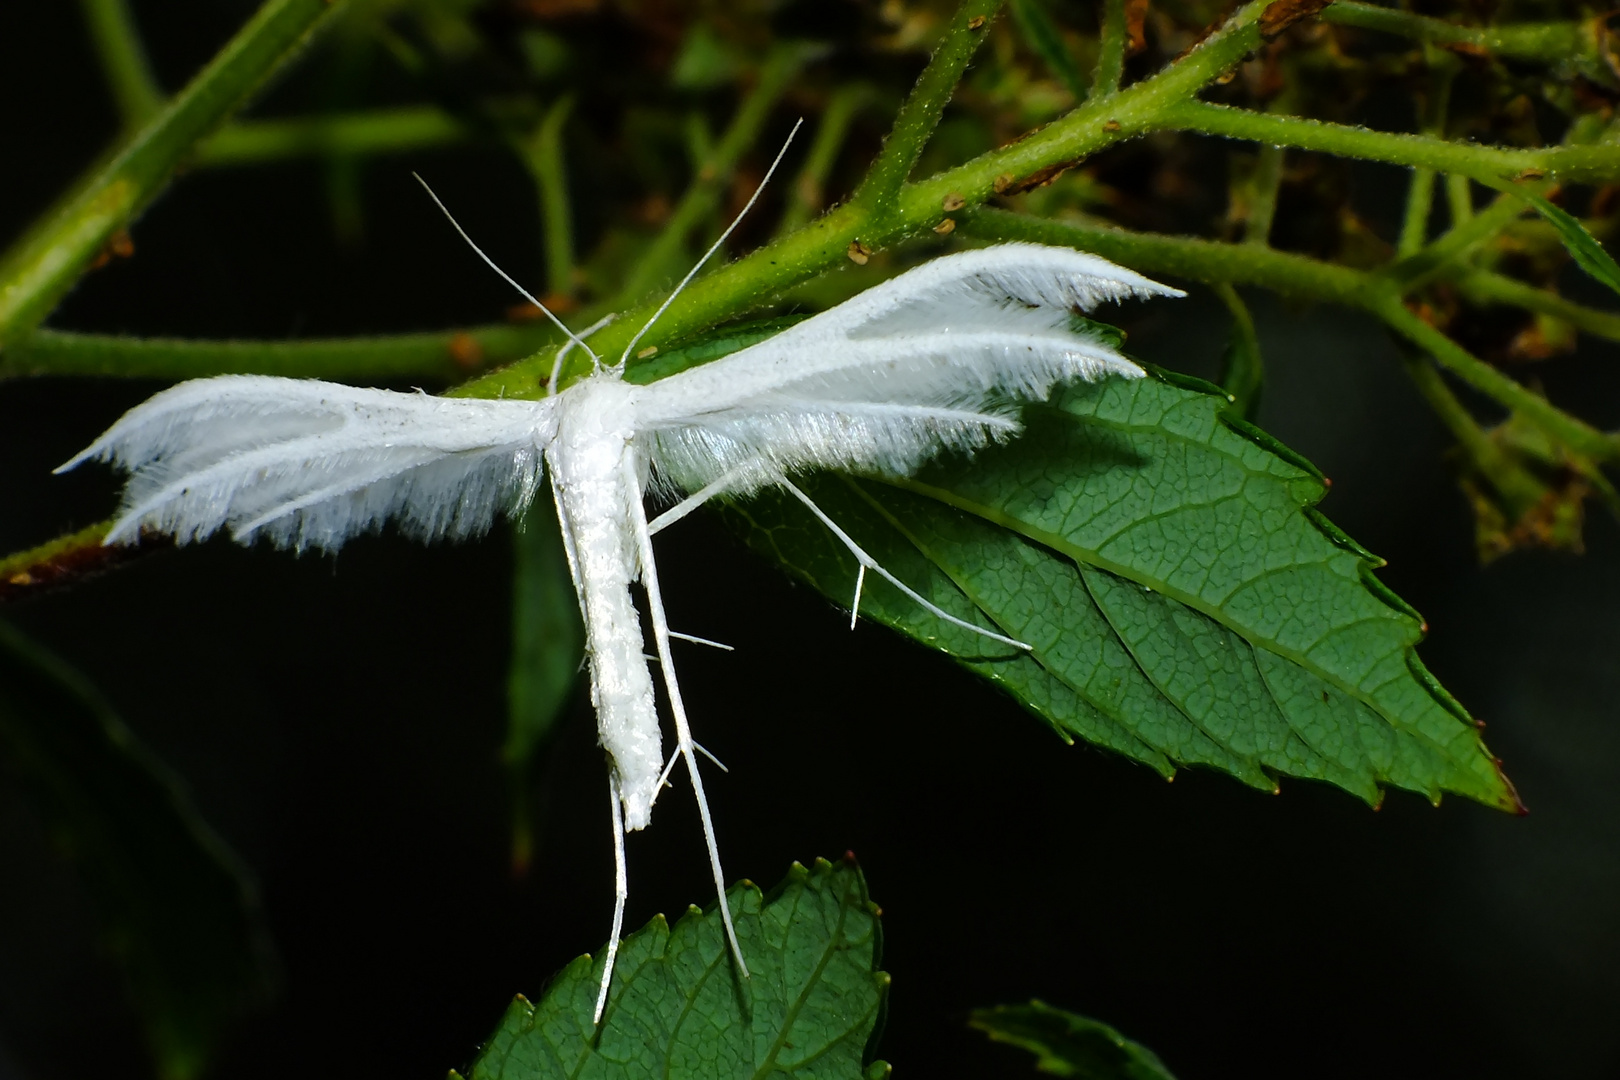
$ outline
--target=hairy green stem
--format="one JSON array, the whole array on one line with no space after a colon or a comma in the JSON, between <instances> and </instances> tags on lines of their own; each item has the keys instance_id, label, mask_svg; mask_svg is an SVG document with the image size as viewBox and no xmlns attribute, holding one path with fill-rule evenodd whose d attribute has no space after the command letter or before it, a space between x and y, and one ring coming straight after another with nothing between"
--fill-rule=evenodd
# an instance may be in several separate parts
<instances>
[{"instance_id":1,"label":"hairy green stem","mask_svg":"<svg viewBox=\"0 0 1620 1080\"><path fill-rule=\"evenodd\" d=\"M0 378L34 375L109 376L178 380L228 373L312 377L360 382L417 379L448 383L465 378L470 370L509 362L527 355L559 335L547 325L536 323L531 326L497 325L428 333L295 341L247 341L147 338L72 333L42 329L18 340L0 356Z\"/></svg>"},{"instance_id":2,"label":"hairy green stem","mask_svg":"<svg viewBox=\"0 0 1620 1080\"><path fill-rule=\"evenodd\" d=\"M850 202L870 215L887 213L912 171L974 53L987 36L990 23L1004 0L964 0L949 24L940 43L899 112L881 150Z\"/></svg>"},{"instance_id":3,"label":"hairy green stem","mask_svg":"<svg viewBox=\"0 0 1620 1080\"><path fill-rule=\"evenodd\" d=\"M1099 30L1099 51L1089 99L1099 101L1117 92L1122 84L1126 44L1126 0L1103 0Z\"/></svg>"},{"instance_id":4,"label":"hairy green stem","mask_svg":"<svg viewBox=\"0 0 1620 1080\"><path fill-rule=\"evenodd\" d=\"M1504 194L1485 210L1449 230L1439 238L1409 257L1401 259L1378 272L1382 278L1397 285L1402 292L1410 292L1438 276L1467 255L1477 246L1495 236L1504 227L1529 209L1524 202L1510 194Z\"/></svg>"},{"instance_id":5,"label":"hairy green stem","mask_svg":"<svg viewBox=\"0 0 1620 1080\"><path fill-rule=\"evenodd\" d=\"M1549 290L1541 289L1491 271L1471 270L1454 279L1463 296L1478 305L1504 304L1562 319L1584 332L1620 343L1620 314L1602 311L1572 302Z\"/></svg>"},{"instance_id":6,"label":"hairy green stem","mask_svg":"<svg viewBox=\"0 0 1620 1080\"><path fill-rule=\"evenodd\" d=\"M136 26L126 0L80 0L98 60L126 128L134 129L145 123L161 109L165 98L152 72Z\"/></svg>"},{"instance_id":7,"label":"hairy green stem","mask_svg":"<svg viewBox=\"0 0 1620 1080\"><path fill-rule=\"evenodd\" d=\"M1360 306L1362 293L1372 285L1371 276L1360 271L1270 248L1124 230L1113 226L1035 218L995 209L980 209L962 217L961 232L976 238L1000 241L1024 241L1071 247L1096 254L1148 274L1171 276L1215 286L1223 284L1259 286L1291 298Z\"/></svg>"},{"instance_id":8,"label":"hairy green stem","mask_svg":"<svg viewBox=\"0 0 1620 1080\"><path fill-rule=\"evenodd\" d=\"M327 0L268 0L250 21L178 95L109 157L96 164L64 199L0 258L0 349L40 324L119 230L155 197L199 140L245 103L266 78L343 4Z\"/></svg>"},{"instance_id":9,"label":"hairy green stem","mask_svg":"<svg viewBox=\"0 0 1620 1080\"><path fill-rule=\"evenodd\" d=\"M225 167L248 166L302 157L353 156L404 153L456 144L471 139L472 133L463 123L435 106L405 106L298 118L250 120L233 123L201 143L194 162L201 166Z\"/></svg>"},{"instance_id":10,"label":"hairy green stem","mask_svg":"<svg viewBox=\"0 0 1620 1080\"><path fill-rule=\"evenodd\" d=\"M1320 18L1328 23L1384 32L1442 46L1458 46L1487 51L1499 57L1555 63L1578 56L1595 58L1597 43L1589 27L1575 21L1537 22L1485 27L1470 27L1389 7L1346 0L1338 0L1321 13Z\"/></svg>"},{"instance_id":11,"label":"hairy green stem","mask_svg":"<svg viewBox=\"0 0 1620 1080\"><path fill-rule=\"evenodd\" d=\"M1398 165L1428 168L1488 182L1514 178L1529 172L1567 180L1601 181L1620 176L1620 146L1606 144L1554 146L1529 149L1495 147L1445 140L1434 136L1386 132L1304 118L1261 113L1244 109L1189 100L1166 107L1146 126L1162 130L1182 130L1273 145L1288 146Z\"/></svg>"}]
</instances>

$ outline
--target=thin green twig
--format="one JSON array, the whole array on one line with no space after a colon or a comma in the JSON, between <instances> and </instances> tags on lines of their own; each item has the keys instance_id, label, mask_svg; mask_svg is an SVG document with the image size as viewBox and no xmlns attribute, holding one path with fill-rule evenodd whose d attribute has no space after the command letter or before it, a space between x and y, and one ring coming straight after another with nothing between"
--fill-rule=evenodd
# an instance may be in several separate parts
<instances>
[{"instance_id":1,"label":"thin green twig","mask_svg":"<svg viewBox=\"0 0 1620 1080\"><path fill-rule=\"evenodd\" d=\"M1453 278L1464 297L1477 305L1504 304L1562 319L1584 332L1613 341L1620 341L1620 314L1602 311L1572 302L1552 291L1535 287L1491 271L1469 270Z\"/></svg>"},{"instance_id":2,"label":"thin green twig","mask_svg":"<svg viewBox=\"0 0 1620 1080\"><path fill-rule=\"evenodd\" d=\"M465 378L468 374L526 356L558 336L549 326L537 323L531 326L502 324L428 333L295 341L215 341L196 339L139 338L66 332L42 329L16 341L0 357L0 378L35 375L104 376L177 380L228 373L312 377L360 382L390 382L409 378L448 384Z\"/></svg>"},{"instance_id":3,"label":"thin green twig","mask_svg":"<svg viewBox=\"0 0 1620 1080\"><path fill-rule=\"evenodd\" d=\"M1004 0L964 0L951 21L940 43L899 112L882 148L850 202L869 214L886 213L908 179L974 53L988 33L990 23Z\"/></svg>"},{"instance_id":4,"label":"thin green twig","mask_svg":"<svg viewBox=\"0 0 1620 1080\"><path fill-rule=\"evenodd\" d=\"M1320 17L1324 22L1384 32L1442 46L1462 46L1489 52L1499 57L1555 63L1577 57L1596 59L1597 42L1588 26L1576 21L1535 22L1483 27L1470 27L1396 8L1345 0L1339 0L1321 13Z\"/></svg>"},{"instance_id":5,"label":"thin green twig","mask_svg":"<svg viewBox=\"0 0 1620 1080\"><path fill-rule=\"evenodd\" d=\"M343 0L268 0L255 16L176 97L109 157L94 166L73 190L0 258L0 349L39 324L103 249L164 186L198 141L248 100L265 79L343 5Z\"/></svg>"},{"instance_id":6,"label":"thin green twig","mask_svg":"<svg viewBox=\"0 0 1620 1080\"><path fill-rule=\"evenodd\" d=\"M547 111L534 136L523 148L523 157L535 181L538 191L547 276L547 289L553 296L571 296L574 291L574 263L573 216L568 188L561 135L575 103L571 95L562 98Z\"/></svg>"},{"instance_id":7,"label":"thin green twig","mask_svg":"<svg viewBox=\"0 0 1620 1080\"><path fill-rule=\"evenodd\" d=\"M1497 235L1502 228L1527 211L1527 204L1510 194L1503 194L1487 209L1450 229L1446 233L1411 256L1399 260L1380 271L1380 277L1399 286L1402 292L1410 292L1445 272L1479 245Z\"/></svg>"},{"instance_id":8,"label":"thin green twig","mask_svg":"<svg viewBox=\"0 0 1620 1080\"><path fill-rule=\"evenodd\" d=\"M1466 224L1474 217L1473 190L1469 176L1461 173L1452 173L1445 177L1445 187L1447 202L1453 228Z\"/></svg>"},{"instance_id":9,"label":"thin green twig","mask_svg":"<svg viewBox=\"0 0 1620 1080\"><path fill-rule=\"evenodd\" d=\"M1282 147L1266 144L1260 146L1255 164L1254 172L1250 179L1250 205L1244 231L1244 242L1251 245L1268 246L1283 174L1286 150Z\"/></svg>"},{"instance_id":10,"label":"thin green twig","mask_svg":"<svg viewBox=\"0 0 1620 1080\"><path fill-rule=\"evenodd\" d=\"M352 156L406 153L468 142L473 133L460 121L435 106L404 106L307 117L237 121L200 143L195 160L199 166L238 167L305 157Z\"/></svg>"},{"instance_id":11,"label":"thin green twig","mask_svg":"<svg viewBox=\"0 0 1620 1080\"><path fill-rule=\"evenodd\" d=\"M1225 282L1214 285L1214 291L1227 307L1232 317L1232 330L1225 354L1221 384L1231 400L1230 413L1244 419L1250 419L1256 411L1264 384L1263 358L1253 319L1247 306L1234 288Z\"/></svg>"},{"instance_id":12,"label":"thin green twig","mask_svg":"<svg viewBox=\"0 0 1620 1080\"><path fill-rule=\"evenodd\" d=\"M1126 0L1103 0L1099 33L1099 52L1088 101L1100 101L1118 92L1122 82L1127 37L1126 16Z\"/></svg>"},{"instance_id":13,"label":"thin green twig","mask_svg":"<svg viewBox=\"0 0 1620 1080\"><path fill-rule=\"evenodd\" d=\"M150 120L162 107L165 97L153 74L138 31L126 0L80 0L99 63L126 128L134 129Z\"/></svg>"},{"instance_id":14,"label":"thin green twig","mask_svg":"<svg viewBox=\"0 0 1620 1080\"><path fill-rule=\"evenodd\" d=\"M1527 149L1496 147L1445 140L1434 136L1386 132L1298 117L1261 113L1239 108L1188 100L1162 109L1147 126L1159 130L1184 130L1272 145L1288 146L1404 166L1421 166L1488 182L1514 178L1530 172L1568 180L1605 180L1620 175L1620 146L1606 144L1553 146Z\"/></svg>"}]
</instances>

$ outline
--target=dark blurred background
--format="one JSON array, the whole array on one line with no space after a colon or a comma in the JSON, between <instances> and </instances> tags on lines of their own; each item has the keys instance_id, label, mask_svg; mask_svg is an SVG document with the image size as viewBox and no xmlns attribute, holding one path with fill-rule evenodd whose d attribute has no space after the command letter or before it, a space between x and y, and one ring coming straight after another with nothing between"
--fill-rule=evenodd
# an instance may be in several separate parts
<instances>
[{"instance_id":1,"label":"dark blurred background","mask_svg":"<svg viewBox=\"0 0 1620 1080\"><path fill-rule=\"evenodd\" d=\"M855 852L883 911L891 1007L878 1051L904 1076L1027 1075L1029 1063L965 1026L970 1008L1036 997L1104 1019L1156 1050L1181 1078L1241 1075L1620 1076L1620 715L1620 534L1594 512L1584 555L1520 552L1480 568L1468 510L1444 459L1448 439L1405 382L1392 347L1373 324L1336 310L1291 308L1253 296L1270 378L1258 422L1322 467L1335 483L1323 511L1390 564L1380 576L1429 620L1424 661L1477 716L1532 813L1518 819L1457 799L1436 807L1396 791L1376 813L1336 788L1285 780L1277 797L1192 769L1171 782L1096 750L1065 747L1013 702L945 661L844 613L766 567L703 514L659 537L668 608L680 628L740 646L683 655L684 689L701 739L732 767L710 791L728 874L772 885L792 861ZM537 782L538 856L526 879L508 870L509 804L500 764L509 619L510 542L502 533L475 544L426 549L392 538L362 540L332 560L217 544L155 555L75 588L7 607L5 617L83 670L166 763L257 877L283 972L279 997L236 1036L215 1075L233 1080L309 1073L428 1078L466 1064L514 992L536 996L561 966L606 936L613 877L603 768L583 684ZM57 327L148 334L284 337L435 328L498 319L510 299L457 245L408 177L418 167L519 277L538 266L534 201L525 175L502 151L469 149L374 161L364 171L364 239L336 241L314 164L185 175L137 225L135 255L89 277L50 321ZM0 1079L146 1074L140 1034L75 876L53 853L39 817L0 777ZM117 127L74 4L0 4L1 235L13 236L111 140ZM0 549L20 548L105 517L117 491L107 471L49 472L157 385L41 378L0 384ZM630 837L630 926L711 898L697 817L684 793L663 802L655 828ZM1211 377L1227 333L1224 308L1198 291L1189 300L1116 312L1141 357ZM177 86L253 9L243 0L135 4L162 81ZM1595 423L1620 423L1614 348L1586 346L1540 369L1552 395ZM1389 235L1405 175L1371 167L1351 174L1363 215Z\"/></svg>"}]
</instances>

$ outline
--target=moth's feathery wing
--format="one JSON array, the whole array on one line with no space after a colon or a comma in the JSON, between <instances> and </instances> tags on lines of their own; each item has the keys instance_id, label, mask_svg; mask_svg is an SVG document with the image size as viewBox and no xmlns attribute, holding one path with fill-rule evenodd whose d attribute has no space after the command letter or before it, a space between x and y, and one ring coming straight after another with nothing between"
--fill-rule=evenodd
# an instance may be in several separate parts
<instances>
[{"instance_id":1,"label":"moth's feathery wing","mask_svg":"<svg viewBox=\"0 0 1620 1080\"><path fill-rule=\"evenodd\" d=\"M241 541L264 534L283 547L335 549L349 538L394 520L405 534L427 540L468 536L487 530L498 512L519 510L532 497L541 475L541 450L552 436L554 406L549 402L452 399L265 376L226 376L182 383L130 411L64 469L93 457L110 461L131 472L119 516L107 538L108 544L131 540L144 528L173 536L182 543L205 538L225 526Z\"/></svg>"},{"instance_id":2,"label":"moth's feathery wing","mask_svg":"<svg viewBox=\"0 0 1620 1080\"><path fill-rule=\"evenodd\" d=\"M728 490L745 491L806 468L827 467L905 475L943 448L970 449L1017 431L1016 401L1044 398L1061 381L1143 373L1101 340L1073 332L1068 315L1110 300L1182 293L1098 258L1068 249L1018 243L958 253L931 261L747 349L638 389L637 414L645 451L665 481L692 490L729 475Z\"/></svg>"}]
</instances>

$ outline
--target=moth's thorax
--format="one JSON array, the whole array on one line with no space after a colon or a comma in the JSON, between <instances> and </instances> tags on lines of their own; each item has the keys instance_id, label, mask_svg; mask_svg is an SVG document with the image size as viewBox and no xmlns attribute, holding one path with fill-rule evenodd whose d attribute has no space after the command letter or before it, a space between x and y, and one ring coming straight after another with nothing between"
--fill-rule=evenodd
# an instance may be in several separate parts
<instances>
[{"instance_id":1,"label":"moth's thorax","mask_svg":"<svg viewBox=\"0 0 1620 1080\"><path fill-rule=\"evenodd\" d=\"M662 747L640 621L630 589L640 573L632 521L640 505L639 470L632 448L633 431L630 387L611 374L600 374L575 385L556 399L558 429L547 455L563 528L567 530L585 623L600 742L609 755L620 787L627 828L639 829L647 825L662 765Z\"/></svg>"}]
</instances>

